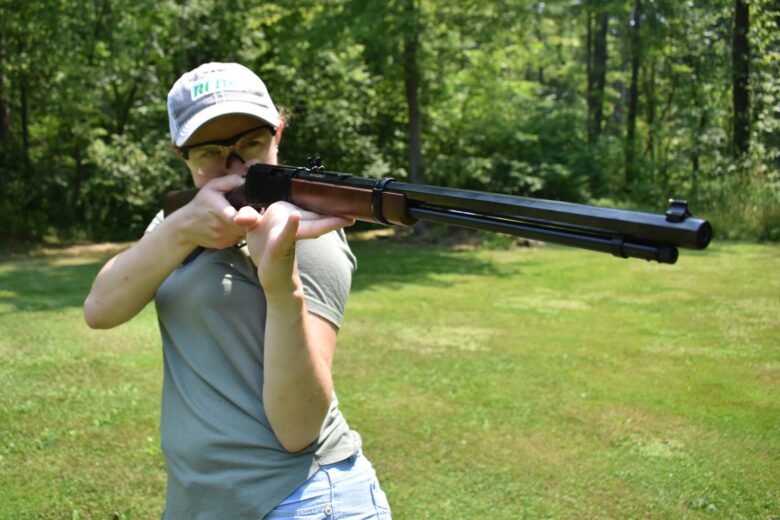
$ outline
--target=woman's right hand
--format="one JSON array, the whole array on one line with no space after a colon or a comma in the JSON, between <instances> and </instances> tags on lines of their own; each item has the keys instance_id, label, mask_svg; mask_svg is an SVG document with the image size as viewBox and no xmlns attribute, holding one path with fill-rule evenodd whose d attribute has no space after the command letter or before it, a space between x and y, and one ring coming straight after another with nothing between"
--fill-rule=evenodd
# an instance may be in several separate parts
<instances>
[{"instance_id":1,"label":"woman's right hand","mask_svg":"<svg viewBox=\"0 0 780 520\"><path fill-rule=\"evenodd\" d=\"M239 175L233 174L209 180L198 192L194 199L178 211L174 212L170 218L175 218L182 234L182 239L194 247L199 246L214 249L221 249L233 246L245 238L245 230L240 226L236 225L233 221L237 211L225 198L225 194L241 186L244 182L244 178Z\"/></svg>"}]
</instances>

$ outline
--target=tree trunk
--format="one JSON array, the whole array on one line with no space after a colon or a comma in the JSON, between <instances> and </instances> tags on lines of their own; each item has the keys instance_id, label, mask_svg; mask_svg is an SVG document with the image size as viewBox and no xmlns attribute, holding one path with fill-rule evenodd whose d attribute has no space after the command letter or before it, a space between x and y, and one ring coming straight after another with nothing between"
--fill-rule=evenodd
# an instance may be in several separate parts
<instances>
[{"instance_id":1,"label":"tree trunk","mask_svg":"<svg viewBox=\"0 0 780 520\"><path fill-rule=\"evenodd\" d=\"M591 141L596 141L601 134L603 119L603 108L604 90L606 78L607 46L607 38L608 21L609 15L606 13L600 13L597 17L597 28L592 43L592 63L590 67L589 90L590 95L588 100L590 125L589 137Z\"/></svg>"},{"instance_id":2,"label":"tree trunk","mask_svg":"<svg viewBox=\"0 0 780 520\"><path fill-rule=\"evenodd\" d=\"M22 152L23 156L23 166L24 178L30 180L31 178L30 166L29 149L30 145L29 140L29 119L28 96L28 91L27 78L25 74L22 74L19 79L20 93L20 111L22 131L22 144L23 148Z\"/></svg>"},{"instance_id":3,"label":"tree trunk","mask_svg":"<svg viewBox=\"0 0 780 520\"><path fill-rule=\"evenodd\" d=\"M608 13L592 13L589 6L586 11L587 23L587 127L588 142L591 150L590 171L590 187L593 193L600 193L602 182L601 168L595 158L595 145L598 141L602 130L604 89L606 77Z\"/></svg>"},{"instance_id":4,"label":"tree trunk","mask_svg":"<svg viewBox=\"0 0 780 520\"><path fill-rule=\"evenodd\" d=\"M3 144L3 152L5 156L2 158L4 164L8 164L8 148L10 141L10 104L7 93L8 85L6 70L5 49L5 39L4 35L0 34L0 139Z\"/></svg>"},{"instance_id":5,"label":"tree trunk","mask_svg":"<svg viewBox=\"0 0 780 520\"><path fill-rule=\"evenodd\" d=\"M73 157L75 165L73 188L71 194L71 199L68 214L70 220L69 224L72 224L81 217L80 205L81 190L83 179L83 164L80 144L77 142L74 147L73 152Z\"/></svg>"},{"instance_id":6,"label":"tree trunk","mask_svg":"<svg viewBox=\"0 0 780 520\"><path fill-rule=\"evenodd\" d=\"M694 143L691 154L691 192L695 194L698 187L698 181L700 170L700 147L701 137L706 127L707 122L706 109L701 106L701 116L700 114L697 130L694 136Z\"/></svg>"},{"instance_id":7,"label":"tree trunk","mask_svg":"<svg viewBox=\"0 0 780 520\"><path fill-rule=\"evenodd\" d=\"M116 109L116 119L115 128L116 134L120 135L124 134L129 120L130 114L139 86L140 80L136 77L133 81L131 88L126 97L123 97L118 85L115 83L113 87L115 97L114 102Z\"/></svg>"},{"instance_id":8,"label":"tree trunk","mask_svg":"<svg viewBox=\"0 0 780 520\"><path fill-rule=\"evenodd\" d=\"M586 88L587 116L587 128L588 142L592 143L594 139L591 123L591 115L593 107L593 95L594 86L592 61L593 63L592 26L592 14L589 9L586 12L586 73L587 77Z\"/></svg>"},{"instance_id":9,"label":"tree trunk","mask_svg":"<svg viewBox=\"0 0 780 520\"><path fill-rule=\"evenodd\" d=\"M749 78L749 61L750 57L748 36L749 26L749 5L743 0L735 0L735 17L733 35L732 57L733 71L732 77L733 81L733 108L734 114L733 143L734 155L739 156L748 153L750 141L749 94L748 86Z\"/></svg>"},{"instance_id":10,"label":"tree trunk","mask_svg":"<svg viewBox=\"0 0 780 520\"><path fill-rule=\"evenodd\" d=\"M405 5L405 13L408 18L407 30L404 36L403 57L404 78L405 92L408 110L409 148L409 175L412 183L423 183L423 163L421 137L421 113L419 103L420 74L417 53L419 38L419 23L414 0L406 0Z\"/></svg>"},{"instance_id":11,"label":"tree trunk","mask_svg":"<svg viewBox=\"0 0 780 520\"><path fill-rule=\"evenodd\" d=\"M649 65L644 72L645 119L647 127L647 132L645 140L644 155L649 159L646 163L650 165L650 170L651 182L655 182L655 119L656 107L655 84L655 61L651 59Z\"/></svg>"},{"instance_id":12,"label":"tree trunk","mask_svg":"<svg viewBox=\"0 0 780 520\"><path fill-rule=\"evenodd\" d=\"M625 185L628 190L636 178L636 141L635 137L638 102L638 80L640 64L640 43L641 0L635 0L632 16L631 43L631 75L628 104L627 127L625 149Z\"/></svg>"}]
</instances>

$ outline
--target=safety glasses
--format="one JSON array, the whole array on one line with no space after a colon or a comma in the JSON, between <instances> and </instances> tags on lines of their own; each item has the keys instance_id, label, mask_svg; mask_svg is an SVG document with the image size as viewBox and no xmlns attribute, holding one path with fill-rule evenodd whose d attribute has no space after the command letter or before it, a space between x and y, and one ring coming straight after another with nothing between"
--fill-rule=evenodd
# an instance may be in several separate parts
<instances>
[{"instance_id":1,"label":"safety glasses","mask_svg":"<svg viewBox=\"0 0 780 520\"><path fill-rule=\"evenodd\" d=\"M233 153L237 153L242 161L253 159L263 160L267 154L271 141L277 130L272 126L267 124L246 131L224 140L211 141L191 146L183 146L179 148L183 157L192 167L197 169L208 170L224 166L227 167L227 158Z\"/></svg>"}]
</instances>

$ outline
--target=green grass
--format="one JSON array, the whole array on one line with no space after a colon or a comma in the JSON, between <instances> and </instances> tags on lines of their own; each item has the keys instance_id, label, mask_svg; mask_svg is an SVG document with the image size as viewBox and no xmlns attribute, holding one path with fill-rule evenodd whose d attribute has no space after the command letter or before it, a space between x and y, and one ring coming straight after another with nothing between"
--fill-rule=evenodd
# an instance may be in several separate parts
<instances>
[{"instance_id":1,"label":"green grass","mask_svg":"<svg viewBox=\"0 0 780 520\"><path fill-rule=\"evenodd\" d=\"M780 511L780 246L718 243L703 253L684 252L676 266L664 266L562 248L462 251L388 241L353 241L360 264L335 360L335 379L342 407L351 425L362 433L365 451L377 469L397 518L778 518ZM80 303L106 254L14 255L0 264L0 519L158 518L163 504L165 476L157 426L161 383L161 355L155 316L151 307L126 326L102 332L88 330L81 319Z\"/></svg>"}]
</instances>

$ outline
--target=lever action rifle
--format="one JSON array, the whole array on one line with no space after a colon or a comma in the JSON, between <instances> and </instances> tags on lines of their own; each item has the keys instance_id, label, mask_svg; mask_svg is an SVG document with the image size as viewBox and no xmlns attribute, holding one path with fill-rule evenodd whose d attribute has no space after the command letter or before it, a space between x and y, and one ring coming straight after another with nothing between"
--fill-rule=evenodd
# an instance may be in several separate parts
<instances>
[{"instance_id":1,"label":"lever action rifle","mask_svg":"<svg viewBox=\"0 0 780 520\"><path fill-rule=\"evenodd\" d=\"M707 220L692 218L685 201L670 200L670 206L664 215L468 190L438 187L400 182L391 178L373 179L356 177L350 174L324 171L318 158L310 158L308 168L263 164L250 166L243 186L227 194L227 198L236 209L249 205L259 210L277 201L287 201L303 209L327 215L343 216L363 221L391 225L410 226L421 220L509 234L526 238L608 253L624 258L633 257L674 265L678 257L678 248L705 249L712 238L712 228ZM168 192L164 202L164 211L167 215L194 199L196 190Z\"/></svg>"}]
</instances>

